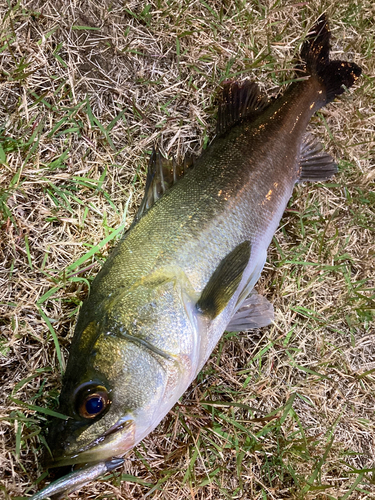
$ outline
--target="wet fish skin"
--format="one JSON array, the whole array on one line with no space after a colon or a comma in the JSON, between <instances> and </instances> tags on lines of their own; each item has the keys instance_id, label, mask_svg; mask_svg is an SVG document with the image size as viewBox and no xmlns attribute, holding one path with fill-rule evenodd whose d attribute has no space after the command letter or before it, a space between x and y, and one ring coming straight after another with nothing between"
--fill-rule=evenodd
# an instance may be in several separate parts
<instances>
[{"instance_id":1,"label":"wet fish skin","mask_svg":"<svg viewBox=\"0 0 375 500\"><path fill-rule=\"evenodd\" d=\"M53 422L48 438L54 466L100 461L123 454L151 432L183 393L200 370L228 325L236 324L236 313L252 290L265 263L267 250L296 182L310 178L327 179L335 172L335 165L327 154L310 152L305 130L312 114L343 91L342 86L350 87L360 74L360 69L353 63L329 62L328 57L329 32L323 16L302 51L305 63L306 78L292 84L280 98L266 106L253 84L228 84L224 88L224 100L219 118L219 135L195 163L194 167L145 212L113 251L93 282L88 300L84 303L78 319L61 394L59 411L69 416L69 420ZM87 415L86 403L90 399L100 410L97 416ZM262 315L263 321L272 318L270 310Z\"/></svg>"}]
</instances>

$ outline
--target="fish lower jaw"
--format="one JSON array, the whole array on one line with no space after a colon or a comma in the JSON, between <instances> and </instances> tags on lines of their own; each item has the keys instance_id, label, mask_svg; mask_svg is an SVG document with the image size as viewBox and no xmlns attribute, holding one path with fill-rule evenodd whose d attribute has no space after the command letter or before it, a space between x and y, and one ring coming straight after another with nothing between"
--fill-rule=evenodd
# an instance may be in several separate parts
<instances>
[{"instance_id":1,"label":"fish lower jaw","mask_svg":"<svg viewBox=\"0 0 375 500\"><path fill-rule=\"evenodd\" d=\"M48 464L50 468L72 465L80 465L101 462L114 457L120 457L133 448L135 444L135 432L136 428L134 420L125 420L119 422L103 435L93 441L84 448L79 451L57 457L52 463Z\"/></svg>"}]
</instances>

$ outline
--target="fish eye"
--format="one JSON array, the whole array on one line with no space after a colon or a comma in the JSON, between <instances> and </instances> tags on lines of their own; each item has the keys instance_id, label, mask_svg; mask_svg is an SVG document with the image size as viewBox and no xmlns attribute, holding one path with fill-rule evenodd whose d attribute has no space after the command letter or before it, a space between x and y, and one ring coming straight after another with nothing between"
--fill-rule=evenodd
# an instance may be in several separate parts
<instances>
[{"instance_id":1,"label":"fish eye","mask_svg":"<svg viewBox=\"0 0 375 500\"><path fill-rule=\"evenodd\" d=\"M86 419L92 419L103 413L109 406L111 402L109 398L108 392L106 388L102 386L92 386L88 388L86 386L83 390L78 393L77 398L77 406L78 414L82 417Z\"/></svg>"}]
</instances>

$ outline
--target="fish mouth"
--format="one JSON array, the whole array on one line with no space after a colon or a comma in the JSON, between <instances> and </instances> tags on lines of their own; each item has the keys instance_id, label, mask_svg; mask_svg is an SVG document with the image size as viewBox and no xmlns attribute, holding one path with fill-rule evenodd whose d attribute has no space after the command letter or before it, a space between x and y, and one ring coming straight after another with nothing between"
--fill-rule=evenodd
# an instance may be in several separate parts
<instances>
[{"instance_id":1,"label":"fish mouth","mask_svg":"<svg viewBox=\"0 0 375 500\"><path fill-rule=\"evenodd\" d=\"M49 468L55 468L70 465L78 465L87 464L104 461L115 456L118 457L122 456L134 446L135 442L135 432L136 428L134 420L128 417L123 417L114 425L97 438L92 441L88 444L71 453L63 453L57 457L50 457L45 465Z\"/></svg>"}]
</instances>

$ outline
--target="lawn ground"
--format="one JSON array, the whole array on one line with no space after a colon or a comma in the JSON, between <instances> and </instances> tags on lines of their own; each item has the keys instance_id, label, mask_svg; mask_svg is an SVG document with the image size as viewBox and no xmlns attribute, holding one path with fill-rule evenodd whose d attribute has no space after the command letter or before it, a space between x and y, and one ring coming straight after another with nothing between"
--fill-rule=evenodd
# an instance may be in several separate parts
<instances>
[{"instance_id":1,"label":"lawn ground","mask_svg":"<svg viewBox=\"0 0 375 500\"><path fill-rule=\"evenodd\" d=\"M305 33L326 8L331 23L333 57L354 61L363 68L363 75L352 89L313 117L310 129L339 163L339 173L328 183L298 185L270 248L269 258L257 287L276 307L275 325L255 331L225 334L201 374L160 425L127 458L123 468L71 495L76 498L192 500L227 499L263 500L268 499L375 499L375 390L374 261L375 253L374 86L375 8L372 1L309 2L224 0L129 2L49 0L24 1L0 0L0 381L0 498L26 498L46 480L40 461L44 446L43 429L52 410L56 410L60 386L78 309L107 254L131 222L143 193L148 156L156 142L167 155L199 153L214 136L216 105L220 85L226 78L254 79L269 97L277 93L283 83L293 78L293 60Z\"/></svg>"}]
</instances>

